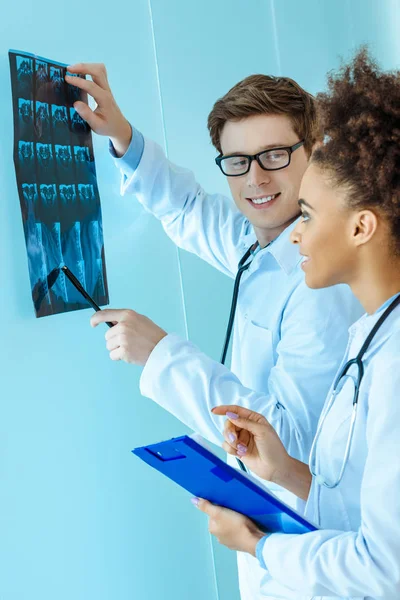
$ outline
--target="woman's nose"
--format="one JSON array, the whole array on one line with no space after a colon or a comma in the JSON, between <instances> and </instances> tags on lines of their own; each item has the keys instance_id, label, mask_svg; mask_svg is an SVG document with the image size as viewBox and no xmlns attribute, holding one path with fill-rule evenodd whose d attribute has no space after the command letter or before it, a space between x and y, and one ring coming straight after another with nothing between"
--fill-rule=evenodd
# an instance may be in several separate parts
<instances>
[{"instance_id":1,"label":"woman's nose","mask_svg":"<svg viewBox=\"0 0 400 600\"><path fill-rule=\"evenodd\" d=\"M301 235L299 229L300 224L298 223L292 231L290 235L290 239L291 243L295 244L299 244L301 240Z\"/></svg>"}]
</instances>

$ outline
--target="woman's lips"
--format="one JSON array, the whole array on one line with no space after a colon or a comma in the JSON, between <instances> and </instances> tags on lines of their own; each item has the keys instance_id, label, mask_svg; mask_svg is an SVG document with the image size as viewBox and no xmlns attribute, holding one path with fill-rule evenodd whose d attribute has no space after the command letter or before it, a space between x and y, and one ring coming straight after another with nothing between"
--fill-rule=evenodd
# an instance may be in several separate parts
<instances>
[{"instance_id":1,"label":"woman's lips","mask_svg":"<svg viewBox=\"0 0 400 600\"><path fill-rule=\"evenodd\" d=\"M304 269L305 269L310 260L310 258L306 256L304 256L304 257L301 264L301 268Z\"/></svg>"}]
</instances>

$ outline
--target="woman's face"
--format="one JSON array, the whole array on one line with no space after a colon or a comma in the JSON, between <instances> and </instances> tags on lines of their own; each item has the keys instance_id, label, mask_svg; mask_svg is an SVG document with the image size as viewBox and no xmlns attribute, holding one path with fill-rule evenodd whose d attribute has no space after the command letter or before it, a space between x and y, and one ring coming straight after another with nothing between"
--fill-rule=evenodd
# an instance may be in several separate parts
<instances>
[{"instance_id":1,"label":"woman's face","mask_svg":"<svg viewBox=\"0 0 400 600\"><path fill-rule=\"evenodd\" d=\"M356 268L356 249L353 242L354 222L355 212L347 207L345 192L331 185L328 176L321 171L317 165L311 164L306 171L302 180L300 188L299 203L303 216L291 234L291 241L299 245L300 254L305 257L302 267L305 273L306 285L311 288L322 288L341 283L349 283Z\"/></svg>"}]
</instances>

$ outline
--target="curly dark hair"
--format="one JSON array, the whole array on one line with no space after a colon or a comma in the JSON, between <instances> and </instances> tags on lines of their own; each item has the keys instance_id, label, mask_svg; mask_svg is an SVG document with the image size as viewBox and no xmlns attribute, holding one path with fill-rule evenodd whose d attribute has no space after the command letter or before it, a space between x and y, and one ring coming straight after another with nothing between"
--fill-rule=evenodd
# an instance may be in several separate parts
<instances>
[{"instance_id":1,"label":"curly dark hair","mask_svg":"<svg viewBox=\"0 0 400 600\"><path fill-rule=\"evenodd\" d=\"M317 108L325 136L325 143L313 152L312 161L328 174L333 183L347 190L348 205L352 208L367 208L374 209L388 220L393 237L393 247L396 253L400 255L400 71L383 72L369 54L367 47L363 46L349 64L345 64L335 73L331 72L328 76L328 92L317 94Z\"/></svg>"}]
</instances>

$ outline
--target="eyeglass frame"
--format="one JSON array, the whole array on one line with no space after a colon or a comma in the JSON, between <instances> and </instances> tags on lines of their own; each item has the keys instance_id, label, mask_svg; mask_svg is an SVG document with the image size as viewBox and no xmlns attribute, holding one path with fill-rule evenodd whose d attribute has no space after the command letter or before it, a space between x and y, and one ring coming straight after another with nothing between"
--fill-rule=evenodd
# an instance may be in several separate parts
<instances>
[{"instance_id":1,"label":"eyeglass frame","mask_svg":"<svg viewBox=\"0 0 400 600\"><path fill-rule=\"evenodd\" d=\"M280 170L286 168L290 165L292 153L300 147L304 145L305 141L306 140L302 140L291 146L285 147L279 147L267 149L253 155L240 154L236 154L226 155L221 154L215 158L215 162L220 169L223 174L228 177L236 177L245 175L249 172L253 161L256 160L258 164L263 170L268 171L275 171ZM260 160L260 155L271 152L277 151L279 150L284 150L288 152L288 163L284 166L276 168L267 168L263 166ZM228 174L223 171L221 164L224 159L230 158L234 158L239 157L247 158L249 162L247 170L242 173L238 174Z\"/></svg>"}]
</instances>

